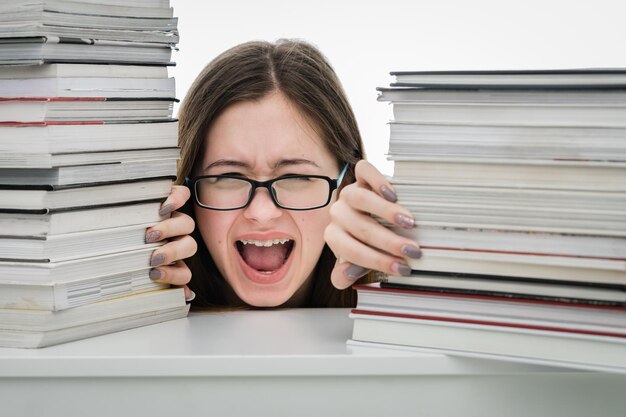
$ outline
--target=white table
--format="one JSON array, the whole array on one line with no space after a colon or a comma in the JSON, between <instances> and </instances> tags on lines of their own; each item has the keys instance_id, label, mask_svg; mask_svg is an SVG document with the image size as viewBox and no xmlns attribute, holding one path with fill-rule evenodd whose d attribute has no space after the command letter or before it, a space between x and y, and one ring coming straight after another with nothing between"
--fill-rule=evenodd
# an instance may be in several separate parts
<instances>
[{"instance_id":1,"label":"white table","mask_svg":"<svg viewBox=\"0 0 626 417\"><path fill-rule=\"evenodd\" d=\"M544 366L446 356L438 354L349 347L345 343L352 331L347 309L294 309L286 310L192 313L188 318L38 350L0 349L0 416L232 416L260 415L275 416L398 416L409 415L432 416L626 416L626 375L576 371Z\"/></svg>"}]
</instances>

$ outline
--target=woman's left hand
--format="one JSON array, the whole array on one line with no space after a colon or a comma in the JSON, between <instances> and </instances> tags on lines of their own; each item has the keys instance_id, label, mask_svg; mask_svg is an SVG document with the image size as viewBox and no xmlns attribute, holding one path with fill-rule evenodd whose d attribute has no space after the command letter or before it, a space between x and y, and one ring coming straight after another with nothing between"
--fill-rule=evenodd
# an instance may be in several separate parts
<instances>
[{"instance_id":1,"label":"woman's left hand","mask_svg":"<svg viewBox=\"0 0 626 417\"><path fill-rule=\"evenodd\" d=\"M331 221L325 231L325 240L338 259L331 275L332 284L339 289L347 288L371 269L394 275L408 275L412 271L407 262L407 258L420 258L421 252L416 242L408 238L400 236L382 225L371 216L374 215L392 224L409 229L414 227L414 220L411 212L396 202L397 198L390 183L373 165L363 160L358 162L355 168L356 182L347 186L342 190L338 199L330 209Z\"/></svg>"}]
</instances>

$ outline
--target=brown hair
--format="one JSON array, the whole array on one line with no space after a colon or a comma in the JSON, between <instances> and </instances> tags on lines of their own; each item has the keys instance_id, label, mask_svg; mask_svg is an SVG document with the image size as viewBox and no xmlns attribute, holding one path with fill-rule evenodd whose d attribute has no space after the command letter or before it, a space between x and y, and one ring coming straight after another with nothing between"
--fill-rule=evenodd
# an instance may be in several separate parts
<instances>
[{"instance_id":1,"label":"brown hair","mask_svg":"<svg viewBox=\"0 0 626 417\"><path fill-rule=\"evenodd\" d=\"M256 41L241 44L224 52L209 63L195 80L184 100L179 111L179 145L182 149L178 172L179 183L192 174L197 163L202 160L203 144L209 128L218 116L229 106L235 103L250 100L258 100L275 91L280 91L304 114L332 154L336 156L338 168L350 163L350 168L344 178L344 185L354 181L354 164L364 157L364 150L356 120L336 74L324 56L313 46L305 42L296 40L280 40L275 43ZM204 307L208 306L237 305L242 303L219 272L210 256L197 227L193 234L198 244L198 253L185 261L192 271L192 279L189 286L196 294L194 306ZM330 281L330 275L336 259L326 244L316 267L313 291L307 307L342 307L353 306L357 298L353 289L336 290ZM191 198L183 210L194 218Z\"/></svg>"}]
</instances>

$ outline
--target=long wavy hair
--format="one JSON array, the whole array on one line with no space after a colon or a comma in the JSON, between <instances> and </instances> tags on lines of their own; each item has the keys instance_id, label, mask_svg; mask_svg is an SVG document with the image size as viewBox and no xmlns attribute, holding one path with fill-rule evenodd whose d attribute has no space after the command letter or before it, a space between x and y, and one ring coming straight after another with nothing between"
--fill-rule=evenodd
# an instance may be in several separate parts
<instances>
[{"instance_id":1,"label":"long wavy hair","mask_svg":"<svg viewBox=\"0 0 626 417\"><path fill-rule=\"evenodd\" d=\"M206 66L193 83L179 110L179 144L181 151L178 172L179 183L196 171L197 165L203 158L204 142L211 125L224 110L235 103L251 100L259 100L273 92L280 91L300 110L337 160L337 166L350 165L342 184L347 184L354 181L354 166L357 161L364 158L364 148L355 118L344 91L332 67L318 49L308 43L297 40L280 40L275 43L255 41L242 44L225 51ZM188 286L197 294L193 306L198 307L244 306L217 268L197 228L192 234L198 244L198 252L186 261L192 272L192 279ZM314 271L313 290L305 307L347 307L356 305L356 295L353 289L336 290L329 279L336 258L326 244ZM182 210L195 219L192 198Z\"/></svg>"}]
</instances>

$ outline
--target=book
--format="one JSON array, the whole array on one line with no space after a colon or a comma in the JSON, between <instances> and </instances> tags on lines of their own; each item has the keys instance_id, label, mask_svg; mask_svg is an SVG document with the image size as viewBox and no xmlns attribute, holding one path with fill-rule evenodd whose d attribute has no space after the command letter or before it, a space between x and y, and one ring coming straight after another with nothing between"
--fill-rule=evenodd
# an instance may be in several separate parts
<instances>
[{"instance_id":1,"label":"book","mask_svg":"<svg viewBox=\"0 0 626 417\"><path fill-rule=\"evenodd\" d=\"M60 311L27 310L11 309L0 310L0 346L27 348L42 347L151 324L186 317L190 306L185 303L183 288L172 288L163 290L116 298Z\"/></svg>"},{"instance_id":2,"label":"book","mask_svg":"<svg viewBox=\"0 0 626 417\"><path fill-rule=\"evenodd\" d=\"M73 38L49 36L38 36L40 37L8 38L0 38L0 64L14 64L29 65L53 62L100 63L127 64L172 65L171 58L171 45L157 43L108 40L101 40L86 38Z\"/></svg>"},{"instance_id":3,"label":"book","mask_svg":"<svg viewBox=\"0 0 626 417\"><path fill-rule=\"evenodd\" d=\"M496 125L475 124L413 123L390 122L389 154L391 158L402 155L407 156L458 158L529 159L534 160L607 161L626 162L626 144L623 139L626 134L626 128L598 127L534 126Z\"/></svg>"},{"instance_id":4,"label":"book","mask_svg":"<svg viewBox=\"0 0 626 417\"><path fill-rule=\"evenodd\" d=\"M45 188L57 186L67 186L90 185L135 180L146 180L152 178L170 177L175 176L177 159L139 160L88 165L65 166L50 168L0 168L0 187L9 187L7 186Z\"/></svg>"},{"instance_id":5,"label":"book","mask_svg":"<svg viewBox=\"0 0 626 417\"><path fill-rule=\"evenodd\" d=\"M626 192L626 182L622 181L626 173L626 163L593 161L559 161L473 158L437 158L395 156L394 178L419 182L423 184L442 185L525 188Z\"/></svg>"},{"instance_id":6,"label":"book","mask_svg":"<svg viewBox=\"0 0 626 417\"><path fill-rule=\"evenodd\" d=\"M27 213L48 213L53 210L84 208L135 202L158 199L165 199L170 194L173 177L166 178L86 186L69 186L47 187L47 189L20 189L13 187L0 188L0 212Z\"/></svg>"},{"instance_id":7,"label":"book","mask_svg":"<svg viewBox=\"0 0 626 417\"><path fill-rule=\"evenodd\" d=\"M354 286L358 293L358 302L355 311L362 311L386 313L397 315L411 315L427 318L447 317L470 321L491 321L506 324L518 324L545 328L566 329L620 334L626 336L626 322L624 318L626 311L626 306L610 306L522 298L472 294L462 294L437 290L409 290L398 288L387 288L378 283Z\"/></svg>"},{"instance_id":8,"label":"book","mask_svg":"<svg viewBox=\"0 0 626 417\"><path fill-rule=\"evenodd\" d=\"M375 343L379 346L393 345L421 347L455 355L515 361L545 363L573 368L622 373L626 372L626 338L574 332L556 331L508 326L495 323L470 323L457 321L450 318L441 318L437 320L424 319L412 316L404 317L385 316L377 314L362 314L352 313L353 325L352 340Z\"/></svg>"},{"instance_id":9,"label":"book","mask_svg":"<svg viewBox=\"0 0 626 417\"><path fill-rule=\"evenodd\" d=\"M174 44L178 42L177 17L158 17L130 15L113 15L105 10L104 14L82 13L78 12L70 7L56 7L56 10L50 10L43 5L34 4L26 10L16 7L10 8L5 5L0 10L0 37L9 38L47 36L52 36L74 38L91 38L101 40L145 42L151 42L165 44ZM126 8L127 13L133 13L137 8Z\"/></svg>"},{"instance_id":10,"label":"book","mask_svg":"<svg viewBox=\"0 0 626 417\"><path fill-rule=\"evenodd\" d=\"M11 159L14 153L26 153L51 157L50 154L147 149L173 147L178 146L177 135L178 123L174 121L150 122L135 121L122 123L99 123L87 124L78 122L61 124L49 123L17 124L12 125L0 123L0 159L5 161Z\"/></svg>"},{"instance_id":11,"label":"book","mask_svg":"<svg viewBox=\"0 0 626 417\"><path fill-rule=\"evenodd\" d=\"M409 87L403 88L377 88L379 101L391 101L395 103L421 103L428 104L432 103L453 104L465 103L470 104L516 104L539 105L561 105L565 106L578 105L600 105L605 106L626 104L626 82L622 88L600 89L585 88L581 89L555 89L551 86L540 88L504 89L499 86L493 89L486 86L458 88ZM623 75L626 77L626 70Z\"/></svg>"},{"instance_id":12,"label":"book","mask_svg":"<svg viewBox=\"0 0 626 417\"><path fill-rule=\"evenodd\" d=\"M626 195L620 192L564 190L560 189L536 189L443 185L434 185L422 184L418 181L392 179L391 182L398 197L399 202L413 213L415 219L421 222L445 222L453 224L478 224L521 226L529 228L540 227L554 232L573 231L583 234L602 229L606 233L626 233Z\"/></svg>"},{"instance_id":13,"label":"book","mask_svg":"<svg viewBox=\"0 0 626 417\"><path fill-rule=\"evenodd\" d=\"M577 68L573 69L489 70L439 71L395 71L390 74L396 78L392 86L436 86L440 88L457 88L495 86L499 88L547 87L554 89L563 88L583 88L614 87L623 88L626 84L626 69L618 68Z\"/></svg>"},{"instance_id":14,"label":"book","mask_svg":"<svg viewBox=\"0 0 626 417\"><path fill-rule=\"evenodd\" d=\"M170 286L152 281L149 276L149 269L139 270L92 278L82 278L74 281L42 283L21 283L7 284L0 282L0 309L39 310L58 311L105 300L168 288Z\"/></svg>"},{"instance_id":15,"label":"book","mask_svg":"<svg viewBox=\"0 0 626 417\"><path fill-rule=\"evenodd\" d=\"M0 11L43 11L43 10L84 14L94 15L117 16L158 17L164 18L173 17L173 10L169 5L169 1L165 0L160 2L147 2L135 1L131 7L127 2L104 0L14 0L8 4L0 5Z\"/></svg>"},{"instance_id":16,"label":"book","mask_svg":"<svg viewBox=\"0 0 626 417\"><path fill-rule=\"evenodd\" d=\"M33 123L50 121L63 122L67 121L72 122L80 121L85 122L106 122L144 120L171 121L172 117L174 99L113 98L73 97L49 97L47 98L0 98L0 123Z\"/></svg>"},{"instance_id":17,"label":"book","mask_svg":"<svg viewBox=\"0 0 626 417\"><path fill-rule=\"evenodd\" d=\"M538 279L555 280L595 284L626 285L626 260L572 256L538 255L497 251L487 251L452 249L437 249L421 247L422 257L418 259L410 259L406 261L413 270L427 272L446 272L460 274L468 274L502 276L532 279Z\"/></svg>"},{"instance_id":18,"label":"book","mask_svg":"<svg viewBox=\"0 0 626 417\"><path fill-rule=\"evenodd\" d=\"M122 252L127 250L138 249L145 245L145 229L155 224L146 224L116 227L80 232L76 232L54 235L20 236L0 235L0 260L54 261L101 255L111 253Z\"/></svg>"},{"instance_id":19,"label":"book","mask_svg":"<svg viewBox=\"0 0 626 417\"><path fill-rule=\"evenodd\" d=\"M39 212L4 212L0 208L0 228L3 234L14 236L41 236L102 229L119 226L127 226L137 224L157 223L165 219L158 214L163 198L155 200L145 200L126 204L122 203L106 206L99 206L87 208L72 208ZM94 219L99 219L95 223Z\"/></svg>"},{"instance_id":20,"label":"book","mask_svg":"<svg viewBox=\"0 0 626 417\"><path fill-rule=\"evenodd\" d=\"M63 153L7 153L0 157L0 169L7 168L37 168L39 169L101 164L124 163L133 161L150 160L156 160L179 159L179 148L156 148L152 149L122 150L118 151L85 152Z\"/></svg>"},{"instance_id":21,"label":"book","mask_svg":"<svg viewBox=\"0 0 626 417\"><path fill-rule=\"evenodd\" d=\"M584 282L562 281L555 281L544 279L528 279L521 277L513 277L490 275L461 274L414 271L412 275L407 277L390 275L383 278L381 287L423 291L436 291L461 294L505 297L551 301L566 301L570 303L576 303L600 305L617 305L626 306L626 284L595 284Z\"/></svg>"},{"instance_id":22,"label":"book","mask_svg":"<svg viewBox=\"0 0 626 417\"><path fill-rule=\"evenodd\" d=\"M70 286L75 282L83 280L94 280L109 276L124 274L129 272L149 269L151 255L163 242L146 244L139 248L116 253L51 262L47 261L0 261L0 285L8 288L15 285L34 285L45 286L66 285Z\"/></svg>"},{"instance_id":23,"label":"book","mask_svg":"<svg viewBox=\"0 0 626 417\"><path fill-rule=\"evenodd\" d=\"M63 78L45 78L0 79L0 91L3 97L8 98L68 97L93 98L135 98L139 96L146 98L165 98L174 97L174 78L83 78L69 77Z\"/></svg>"},{"instance_id":24,"label":"book","mask_svg":"<svg viewBox=\"0 0 626 417\"><path fill-rule=\"evenodd\" d=\"M526 228L509 226L498 227L474 224L470 225L446 223L424 222L418 222L414 229L409 230L398 227L392 227L397 233L413 239L425 248L489 251L493 251L534 255L546 255L611 259L626 260L626 236L618 232L597 231L593 233L581 234L572 233L565 229L560 233L544 230L539 227Z\"/></svg>"},{"instance_id":25,"label":"book","mask_svg":"<svg viewBox=\"0 0 626 417\"><path fill-rule=\"evenodd\" d=\"M554 126L601 127L621 128L626 127L626 106L622 105L605 106L601 105L570 105L530 104L526 105L520 104L500 103L426 103L400 102L394 104L393 109L394 121L399 122L424 123L440 123L477 124L535 126L549 125Z\"/></svg>"},{"instance_id":26,"label":"book","mask_svg":"<svg viewBox=\"0 0 626 417\"><path fill-rule=\"evenodd\" d=\"M56 79L58 83L63 83L65 78L76 79L125 79L129 78L136 79L168 79L168 69L166 66L148 65L127 65L105 64L55 63L50 63L45 65L6 65L0 66L0 80L8 80L45 79L49 80ZM79 5L80 3L71 2L74 5ZM165 97L174 97L172 94Z\"/></svg>"}]
</instances>

